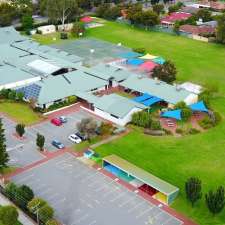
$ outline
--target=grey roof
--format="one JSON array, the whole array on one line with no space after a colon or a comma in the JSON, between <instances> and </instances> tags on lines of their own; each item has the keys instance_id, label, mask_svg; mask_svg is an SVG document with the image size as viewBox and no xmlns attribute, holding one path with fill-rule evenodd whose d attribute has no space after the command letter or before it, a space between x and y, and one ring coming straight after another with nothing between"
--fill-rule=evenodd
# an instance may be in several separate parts
<instances>
[{"instance_id":1,"label":"grey roof","mask_svg":"<svg viewBox=\"0 0 225 225\"><path fill-rule=\"evenodd\" d=\"M120 118L122 118L128 114L132 109L137 108L143 109L147 108L143 105L122 96L116 94L112 94L110 95L105 95L99 98L99 100L94 103L94 106L99 109L106 112L119 117Z\"/></svg>"},{"instance_id":2,"label":"grey roof","mask_svg":"<svg viewBox=\"0 0 225 225\"><path fill-rule=\"evenodd\" d=\"M77 92L81 93L82 92L88 92L92 90L100 87L104 87L107 83L107 82L97 78L90 76L86 74L81 71L74 71L64 75L52 76L48 77L37 84L41 86L41 90L37 101L38 101L39 104L44 104L52 102L72 95L76 95Z\"/></svg>"},{"instance_id":3,"label":"grey roof","mask_svg":"<svg viewBox=\"0 0 225 225\"><path fill-rule=\"evenodd\" d=\"M133 90L137 91L141 93L147 93L154 96L158 97L167 102L173 104L175 104L181 101L184 101L191 93L185 90L181 89L177 89L176 86L171 85L161 81L157 81L150 78L135 76L131 76L126 80L120 84L120 85L130 89Z\"/></svg>"},{"instance_id":4,"label":"grey roof","mask_svg":"<svg viewBox=\"0 0 225 225\"><path fill-rule=\"evenodd\" d=\"M4 66L0 66L0 85L3 85L12 83L28 79L29 79L34 77L27 72L22 70L9 65L2 65Z\"/></svg>"},{"instance_id":5,"label":"grey roof","mask_svg":"<svg viewBox=\"0 0 225 225\"><path fill-rule=\"evenodd\" d=\"M17 32L14 28L10 26L11 27L4 27L0 29L0 44L6 43L10 43L18 41L26 40L27 39L26 37L19 34L19 32Z\"/></svg>"}]
</instances>

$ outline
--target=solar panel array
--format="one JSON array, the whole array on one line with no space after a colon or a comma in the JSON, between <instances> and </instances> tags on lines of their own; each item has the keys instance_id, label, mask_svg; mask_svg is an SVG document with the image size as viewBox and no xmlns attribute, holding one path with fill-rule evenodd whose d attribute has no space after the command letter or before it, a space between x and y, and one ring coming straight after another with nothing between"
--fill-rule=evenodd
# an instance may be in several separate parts
<instances>
[{"instance_id":1,"label":"solar panel array","mask_svg":"<svg viewBox=\"0 0 225 225\"><path fill-rule=\"evenodd\" d=\"M28 99L37 99L39 95L41 88L42 87L36 84L31 84L31 85L19 88L15 91L20 92L22 92L23 93L25 98Z\"/></svg>"}]
</instances>

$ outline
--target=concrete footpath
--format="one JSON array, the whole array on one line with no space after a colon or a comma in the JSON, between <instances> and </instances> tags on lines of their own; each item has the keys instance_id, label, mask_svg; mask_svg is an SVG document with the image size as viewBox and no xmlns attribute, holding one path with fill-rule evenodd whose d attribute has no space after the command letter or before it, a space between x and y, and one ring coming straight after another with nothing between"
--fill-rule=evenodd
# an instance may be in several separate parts
<instances>
[{"instance_id":1,"label":"concrete footpath","mask_svg":"<svg viewBox=\"0 0 225 225\"><path fill-rule=\"evenodd\" d=\"M38 225L33 221L27 216L18 208L17 208L19 215L19 221L24 225ZM0 205L4 206L7 205L14 205L13 203L9 201L6 197L1 194L0 195Z\"/></svg>"}]
</instances>

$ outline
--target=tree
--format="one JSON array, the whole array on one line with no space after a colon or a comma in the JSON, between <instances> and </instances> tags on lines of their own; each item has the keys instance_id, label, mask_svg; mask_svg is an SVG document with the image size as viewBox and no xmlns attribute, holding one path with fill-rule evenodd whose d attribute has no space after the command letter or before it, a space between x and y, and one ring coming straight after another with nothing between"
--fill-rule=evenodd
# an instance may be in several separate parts
<instances>
[{"instance_id":1,"label":"tree","mask_svg":"<svg viewBox=\"0 0 225 225\"><path fill-rule=\"evenodd\" d=\"M14 206L10 206L10 205L8 206L1 206L0 209L0 220L4 225L8 225L17 224L18 220L18 217L19 215L16 208Z\"/></svg>"},{"instance_id":2,"label":"tree","mask_svg":"<svg viewBox=\"0 0 225 225\"><path fill-rule=\"evenodd\" d=\"M48 203L44 200L40 198L33 198L32 200L28 202L27 207L29 211L30 212L34 214L42 207Z\"/></svg>"},{"instance_id":3,"label":"tree","mask_svg":"<svg viewBox=\"0 0 225 225\"><path fill-rule=\"evenodd\" d=\"M5 136L4 131L2 120L0 117L0 169L1 169L7 166L7 164L9 160L9 156L6 150L6 140Z\"/></svg>"},{"instance_id":4,"label":"tree","mask_svg":"<svg viewBox=\"0 0 225 225\"><path fill-rule=\"evenodd\" d=\"M34 198L34 194L32 189L28 186L27 185L23 185L19 187L17 191L17 195L16 198L18 195L17 201L22 208L26 208L28 203L29 202Z\"/></svg>"},{"instance_id":5,"label":"tree","mask_svg":"<svg viewBox=\"0 0 225 225\"><path fill-rule=\"evenodd\" d=\"M202 19L203 22L206 22L212 20L212 16L211 12L207 9L200 9L196 14L197 19Z\"/></svg>"},{"instance_id":6,"label":"tree","mask_svg":"<svg viewBox=\"0 0 225 225\"><path fill-rule=\"evenodd\" d=\"M21 102L22 102L24 97L24 93L22 92L17 92L16 95L16 100L20 101Z\"/></svg>"},{"instance_id":7,"label":"tree","mask_svg":"<svg viewBox=\"0 0 225 225\"><path fill-rule=\"evenodd\" d=\"M17 134L21 137L24 135L25 131L25 125L23 124L17 124L16 126L16 130Z\"/></svg>"},{"instance_id":8,"label":"tree","mask_svg":"<svg viewBox=\"0 0 225 225\"><path fill-rule=\"evenodd\" d=\"M219 43L225 44L225 13L222 14L222 15L218 17L218 24L216 34L216 38Z\"/></svg>"},{"instance_id":9,"label":"tree","mask_svg":"<svg viewBox=\"0 0 225 225\"><path fill-rule=\"evenodd\" d=\"M53 219L51 219L47 221L46 225L59 225L61 224L57 221Z\"/></svg>"},{"instance_id":10,"label":"tree","mask_svg":"<svg viewBox=\"0 0 225 225\"><path fill-rule=\"evenodd\" d=\"M11 4L7 3L0 3L0 26L7 26L11 25L12 22L15 15L15 9Z\"/></svg>"},{"instance_id":11,"label":"tree","mask_svg":"<svg viewBox=\"0 0 225 225\"><path fill-rule=\"evenodd\" d=\"M22 26L24 30L24 31L29 32L33 27L33 19L31 15L26 15L22 17Z\"/></svg>"},{"instance_id":12,"label":"tree","mask_svg":"<svg viewBox=\"0 0 225 225\"><path fill-rule=\"evenodd\" d=\"M92 118L86 118L82 119L80 123L77 124L77 127L80 133L84 134L87 138L88 141L90 141L91 137L94 135L97 127L97 125L96 121Z\"/></svg>"},{"instance_id":13,"label":"tree","mask_svg":"<svg viewBox=\"0 0 225 225\"><path fill-rule=\"evenodd\" d=\"M45 204L45 205L41 207L38 211L39 219L44 223L45 223L49 220L53 218L54 212L53 208L51 207L47 204Z\"/></svg>"},{"instance_id":14,"label":"tree","mask_svg":"<svg viewBox=\"0 0 225 225\"><path fill-rule=\"evenodd\" d=\"M216 191L217 192L213 192L211 189L205 196L206 202L206 204L210 212L214 215L220 213L223 209L225 205L225 194L224 187L220 186Z\"/></svg>"},{"instance_id":15,"label":"tree","mask_svg":"<svg viewBox=\"0 0 225 225\"><path fill-rule=\"evenodd\" d=\"M39 146L39 150L42 151L43 151L44 146L45 142L45 137L42 135L38 133L37 132L36 144L38 148Z\"/></svg>"},{"instance_id":16,"label":"tree","mask_svg":"<svg viewBox=\"0 0 225 225\"><path fill-rule=\"evenodd\" d=\"M176 73L177 73L175 65L170 61L166 61L163 65L160 65L154 68L153 71L152 76L157 78L168 83L171 83L176 80Z\"/></svg>"},{"instance_id":17,"label":"tree","mask_svg":"<svg viewBox=\"0 0 225 225\"><path fill-rule=\"evenodd\" d=\"M17 193L17 185L11 182L7 184L5 188L5 192L8 198L12 200L14 200Z\"/></svg>"},{"instance_id":18,"label":"tree","mask_svg":"<svg viewBox=\"0 0 225 225\"><path fill-rule=\"evenodd\" d=\"M11 0L11 4L14 6L16 13L19 18L21 18L26 15L32 15L33 11L33 4L32 0Z\"/></svg>"},{"instance_id":19,"label":"tree","mask_svg":"<svg viewBox=\"0 0 225 225\"><path fill-rule=\"evenodd\" d=\"M140 19L141 24L145 25L146 27L148 26L152 26L150 27L157 25L159 22L159 16L154 12L150 10L142 12L142 14L140 14L141 18Z\"/></svg>"},{"instance_id":20,"label":"tree","mask_svg":"<svg viewBox=\"0 0 225 225\"><path fill-rule=\"evenodd\" d=\"M85 30L85 28L84 23L80 22L75 22L73 25L73 27L71 31L71 34L75 37L79 37L80 32L81 33L84 34Z\"/></svg>"},{"instance_id":21,"label":"tree","mask_svg":"<svg viewBox=\"0 0 225 225\"><path fill-rule=\"evenodd\" d=\"M164 5L162 4L157 4L153 5L153 10L156 14L157 12L157 15L160 15L164 10Z\"/></svg>"},{"instance_id":22,"label":"tree","mask_svg":"<svg viewBox=\"0 0 225 225\"><path fill-rule=\"evenodd\" d=\"M186 182L185 185L186 196L187 198L191 203L193 208L195 202L197 202L200 198L201 200L202 195L201 188L201 182L198 178L194 177L189 178Z\"/></svg>"},{"instance_id":23,"label":"tree","mask_svg":"<svg viewBox=\"0 0 225 225\"><path fill-rule=\"evenodd\" d=\"M181 114L182 118L184 121L188 121L192 114L192 112L190 108L188 107L184 101L180 101L182 102L178 102L175 106L175 109L181 109Z\"/></svg>"},{"instance_id":24,"label":"tree","mask_svg":"<svg viewBox=\"0 0 225 225\"><path fill-rule=\"evenodd\" d=\"M50 19L51 20L57 23L59 20L64 28L65 25L65 22L73 18L71 17L79 15L80 11L80 10L78 7L77 0L42 0L41 6L42 4L42 11L44 7L45 11L45 12Z\"/></svg>"}]
</instances>

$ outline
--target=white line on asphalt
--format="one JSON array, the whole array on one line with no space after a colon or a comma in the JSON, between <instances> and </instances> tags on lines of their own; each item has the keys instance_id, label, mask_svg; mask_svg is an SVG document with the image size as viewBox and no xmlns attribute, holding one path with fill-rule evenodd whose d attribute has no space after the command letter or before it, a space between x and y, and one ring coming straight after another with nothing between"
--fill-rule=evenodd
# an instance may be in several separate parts
<instances>
[{"instance_id":1,"label":"white line on asphalt","mask_svg":"<svg viewBox=\"0 0 225 225\"><path fill-rule=\"evenodd\" d=\"M124 192L122 192L119 194L114 198L110 200L110 202L114 202L122 197L127 193Z\"/></svg>"},{"instance_id":2,"label":"white line on asphalt","mask_svg":"<svg viewBox=\"0 0 225 225\"><path fill-rule=\"evenodd\" d=\"M152 207L149 207L149 208L143 211L140 212L142 213L139 213L136 217L137 219L141 217L152 209Z\"/></svg>"},{"instance_id":3,"label":"white line on asphalt","mask_svg":"<svg viewBox=\"0 0 225 225\"><path fill-rule=\"evenodd\" d=\"M145 205L145 201L142 201L136 205L132 208L128 210L128 214L129 213L133 211L138 208L138 207L143 205L144 203Z\"/></svg>"},{"instance_id":4,"label":"white line on asphalt","mask_svg":"<svg viewBox=\"0 0 225 225\"><path fill-rule=\"evenodd\" d=\"M136 198L136 196L132 196L132 197L120 204L119 203L119 207L122 207L135 200Z\"/></svg>"}]
</instances>

